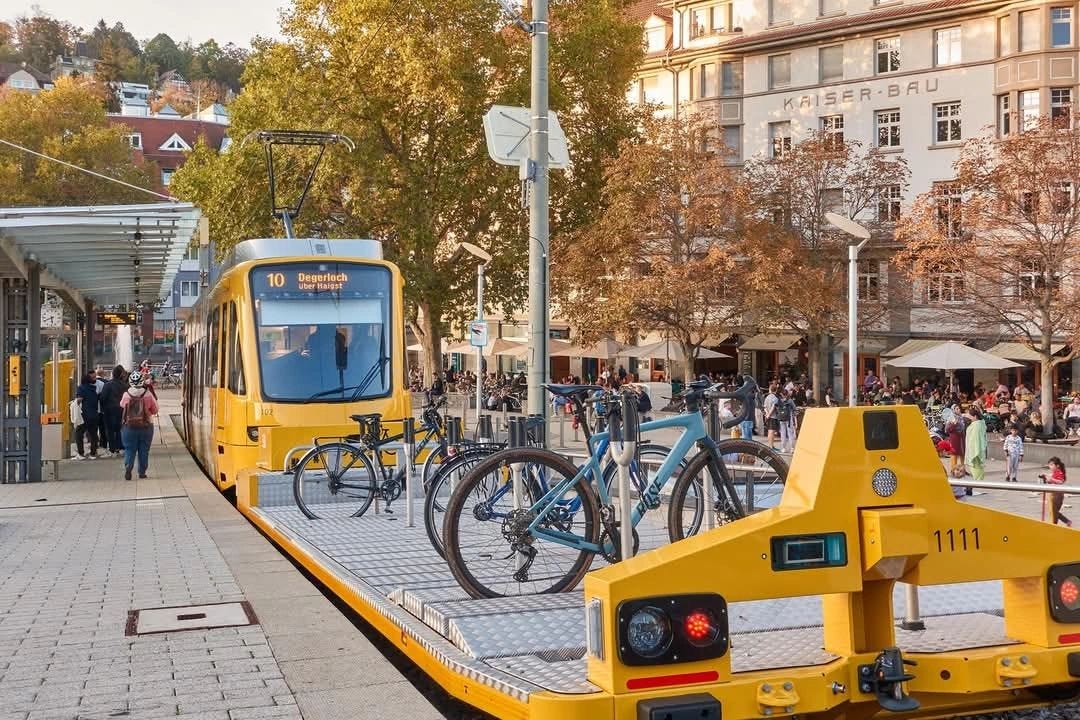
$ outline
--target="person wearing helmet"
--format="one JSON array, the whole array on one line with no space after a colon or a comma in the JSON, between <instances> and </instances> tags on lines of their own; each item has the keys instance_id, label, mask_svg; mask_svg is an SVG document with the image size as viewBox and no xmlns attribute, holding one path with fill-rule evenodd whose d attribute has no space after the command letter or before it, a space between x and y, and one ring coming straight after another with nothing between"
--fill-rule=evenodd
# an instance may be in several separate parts
<instances>
[{"instance_id":1,"label":"person wearing helmet","mask_svg":"<svg viewBox=\"0 0 1080 720\"><path fill-rule=\"evenodd\" d=\"M138 462L138 477L142 479L147 477L149 453L153 437L153 417L158 411L158 404L153 394L146 390L144 374L136 370L129 375L129 387L121 399L122 421L121 433L125 456L125 480L131 480L136 458Z\"/></svg>"}]
</instances>

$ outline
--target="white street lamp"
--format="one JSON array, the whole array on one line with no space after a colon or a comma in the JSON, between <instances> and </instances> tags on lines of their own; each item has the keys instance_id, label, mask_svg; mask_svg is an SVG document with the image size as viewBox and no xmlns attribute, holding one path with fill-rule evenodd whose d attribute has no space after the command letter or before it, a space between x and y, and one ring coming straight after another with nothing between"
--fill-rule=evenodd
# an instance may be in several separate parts
<instances>
[{"instance_id":1,"label":"white street lamp","mask_svg":"<svg viewBox=\"0 0 1080 720\"><path fill-rule=\"evenodd\" d=\"M871 237L868 229L848 218L837 213L827 212L824 217L832 225L854 238L848 241L848 318L849 322L848 337L848 403L851 408L857 405L857 344L857 309L858 273L857 268L858 254Z\"/></svg>"},{"instance_id":2,"label":"white street lamp","mask_svg":"<svg viewBox=\"0 0 1080 720\"><path fill-rule=\"evenodd\" d=\"M477 289L476 322L484 322L484 306L483 302L484 284L484 274L486 266L492 261L492 256L480 247L468 242L460 242L459 247L481 261L477 265ZM475 387L477 422L479 423L482 410L483 370L483 347L479 346L476 349L476 389Z\"/></svg>"}]
</instances>

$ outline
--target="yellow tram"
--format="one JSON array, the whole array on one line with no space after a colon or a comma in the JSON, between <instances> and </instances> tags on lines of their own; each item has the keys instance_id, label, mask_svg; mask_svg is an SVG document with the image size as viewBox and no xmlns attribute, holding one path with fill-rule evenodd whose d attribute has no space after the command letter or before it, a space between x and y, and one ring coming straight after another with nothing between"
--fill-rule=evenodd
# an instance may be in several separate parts
<instances>
[{"instance_id":1,"label":"yellow tram","mask_svg":"<svg viewBox=\"0 0 1080 720\"><path fill-rule=\"evenodd\" d=\"M398 267L382 259L381 244L374 240L273 238L246 240L235 247L214 287L197 301L188 324L183 391L184 442L207 474L223 491L233 486L242 469L281 469L291 450L311 443L314 436L339 436L356 430L351 414L380 413L389 418L406 417L411 405L406 386L403 285Z\"/></svg>"}]
</instances>

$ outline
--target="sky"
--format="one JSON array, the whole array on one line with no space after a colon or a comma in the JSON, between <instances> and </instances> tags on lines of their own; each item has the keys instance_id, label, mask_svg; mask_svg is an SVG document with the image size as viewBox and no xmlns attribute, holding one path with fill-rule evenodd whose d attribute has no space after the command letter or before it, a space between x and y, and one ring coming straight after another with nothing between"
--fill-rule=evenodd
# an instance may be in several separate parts
<instances>
[{"instance_id":1,"label":"sky","mask_svg":"<svg viewBox=\"0 0 1080 720\"><path fill-rule=\"evenodd\" d=\"M31 0L8 0L0 14L0 19L10 20L24 14L33 14L33 8L38 5L44 13L88 29L103 18L110 27L118 20L140 41L149 39L160 32L165 32L178 42L188 38L197 44L213 37L222 45L231 42L243 47L250 47L250 39L255 35L278 36L278 10L287 0Z\"/></svg>"}]
</instances>

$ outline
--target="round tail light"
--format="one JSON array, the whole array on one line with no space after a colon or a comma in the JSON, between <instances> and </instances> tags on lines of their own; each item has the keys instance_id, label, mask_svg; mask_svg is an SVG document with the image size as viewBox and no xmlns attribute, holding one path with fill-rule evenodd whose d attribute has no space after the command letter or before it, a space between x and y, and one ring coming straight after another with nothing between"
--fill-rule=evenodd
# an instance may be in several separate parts
<instances>
[{"instance_id":1,"label":"round tail light","mask_svg":"<svg viewBox=\"0 0 1080 720\"><path fill-rule=\"evenodd\" d=\"M1071 576L1064 579L1058 587L1058 591L1059 599L1064 608L1071 611L1080 609L1080 579L1076 576Z\"/></svg>"},{"instance_id":2,"label":"round tail light","mask_svg":"<svg viewBox=\"0 0 1080 720\"><path fill-rule=\"evenodd\" d=\"M671 625L667 614L654 606L647 606L636 611L631 617L627 626L627 641L633 652L643 658L655 658L665 653L672 641Z\"/></svg>"},{"instance_id":3,"label":"round tail light","mask_svg":"<svg viewBox=\"0 0 1080 720\"><path fill-rule=\"evenodd\" d=\"M683 623L683 630L687 640L696 647L705 647L714 643L719 639L720 633L719 625L711 613L706 610L696 610L685 616Z\"/></svg>"}]
</instances>

